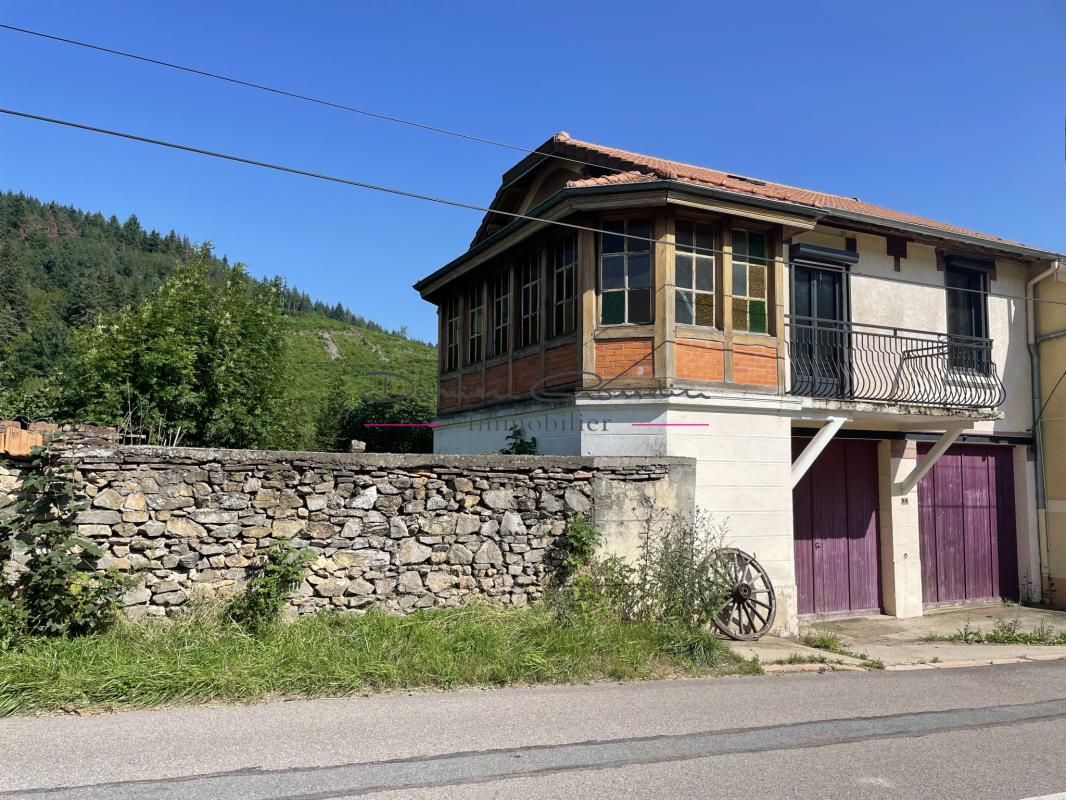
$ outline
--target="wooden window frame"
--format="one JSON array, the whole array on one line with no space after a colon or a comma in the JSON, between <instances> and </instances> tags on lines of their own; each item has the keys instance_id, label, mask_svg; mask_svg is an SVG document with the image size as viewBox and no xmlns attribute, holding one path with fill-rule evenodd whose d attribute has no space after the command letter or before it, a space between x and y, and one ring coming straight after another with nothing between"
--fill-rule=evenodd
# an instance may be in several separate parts
<instances>
[{"instance_id":1,"label":"wooden window frame","mask_svg":"<svg viewBox=\"0 0 1066 800\"><path fill-rule=\"evenodd\" d=\"M467 311L466 315L467 327L467 365L479 364L484 359L485 331L485 297L484 284L479 283L469 289L467 295Z\"/></svg>"},{"instance_id":2,"label":"wooden window frame","mask_svg":"<svg viewBox=\"0 0 1066 800\"><path fill-rule=\"evenodd\" d=\"M491 357L499 357L510 353L511 331L512 287L512 277L510 268L499 270L493 275L490 283L491 295ZM501 293L501 284L504 289Z\"/></svg>"},{"instance_id":3,"label":"wooden window frame","mask_svg":"<svg viewBox=\"0 0 1066 800\"><path fill-rule=\"evenodd\" d=\"M552 260L551 279L551 329L553 338L576 333L578 322L578 239L575 233L555 241L551 248ZM570 260L564 260L568 246L570 250ZM568 279L571 290L570 296L566 295ZM567 325L567 313L568 309L570 319Z\"/></svg>"},{"instance_id":4,"label":"wooden window frame","mask_svg":"<svg viewBox=\"0 0 1066 800\"><path fill-rule=\"evenodd\" d=\"M444 351L443 371L446 373L458 370L461 365L462 302L460 294L456 293L445 299L443 316L444 328L443 340L445 344Z\"/></svg>"},{"instance_id":5,"label":"wooden window frame","mask_svg":"<svg viewBox=\"0 0 1066 800\"><path fill-rule=\"evenodd\" d=\"M541 317L544 298L543 291L543 278L542 259L539 250L534 250L520 257L518 261L517 276L519 309L518 320L518 347L523 348L533 347L541 344Z\"/></svg>"}]
</instances>

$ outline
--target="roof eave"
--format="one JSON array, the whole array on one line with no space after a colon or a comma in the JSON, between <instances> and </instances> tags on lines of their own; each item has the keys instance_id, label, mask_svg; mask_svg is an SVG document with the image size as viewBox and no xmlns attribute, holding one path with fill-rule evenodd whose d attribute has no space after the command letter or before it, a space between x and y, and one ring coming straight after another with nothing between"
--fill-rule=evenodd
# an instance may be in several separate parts
<instances>
[{"instance_id":1,"label":"roof eave","mask_svg":"<svg viewBox=\"0 0 1066 800\"><path fill-rule=\"evenodd\" d=\"M826 221L836 219L867 224L1003 252L1029 260L1044 261L1066 258L1063 254L1031 247L1018 243L1002 242L916 223L911 223L835 208L764 198L745 193L669 179L656 179L625 184L564 188L467 251L414 284L413 288L426 298L427 290L441 278L464 263L507 237L558 205L576 196L636 192L663 189L688 192L699 196L733 201L752 206L785 212Z\"/></svg>"},{"instance_id":2,"label":"roof eave","mask_svg":"<svg viewBox=\"0 0 1066 800\"><path fill-rule=\"evenodd\" d=\"M425 298L427 289L440 278L523 227L553 208L576 196L589 196L660 190L680 190L702 196L743 202L744 204L811 217L824 216L818 210L805 205L756 197L738 192L696 185L681 181L661 179L624 184L612 184L599 186L564 188L530 210L521 218L516 219L467 251L414 284L413 288Z\"/></svg>"},{"instance_id":3,"label":"roof eave","mask_svg":"<svg viewBox=\"0 0 1066 800\"><path fill-rule=\"evenodd\" d=\"M1032 247L1019 243L1000 241L978 236L947 230L934 226L900 221L874 215L828 207L818 206L825 221L830 222L835 219L861 223L920 235L1008 253L1030 260L1044 261L1060 259L1066 257L1061 254Z\"/></svg>"}]
</instances>

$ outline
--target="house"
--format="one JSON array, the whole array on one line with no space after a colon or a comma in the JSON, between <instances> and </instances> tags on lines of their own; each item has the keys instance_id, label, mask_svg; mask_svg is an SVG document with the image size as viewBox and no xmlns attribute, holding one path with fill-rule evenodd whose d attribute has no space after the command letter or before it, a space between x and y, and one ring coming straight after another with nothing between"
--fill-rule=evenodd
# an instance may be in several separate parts
<instances>
[{"instance_id":1,"label":"house","mask_svg":"<svg viewBox=\"0 0 1066 800\"><path fill-rule=\"evenodd\" d=\"M1037 506L1038 541L1041 558L1041 582L1045 599L1059 607L1066 603L1066 376L1066 265L1034 275L1034 302L1029 305L1028 342L1034 365L1034 396L1040 399L1033 412L1037 421L1035 428L1039 457L1035 488Z\"/></svg>"},{"instance_id":2,"label":"house","mask_svg":"<svg viewBox=\"0 0 1066 800\"><path fill-rule=\"evenodd\" d=\"M499 449L515 424L537 437L541 453L686 456L697 459L695 505L727 523L730 543L756 555L773 579L779 600L778 624L793 629L799 616L878 613L915 617L931 606L998 598L1039 598L1041 592L1032 388L1027 339L1026 285L1061 259L1055 253L844 197L721 172L572 139L560 132L508 171L468 250L414 287L439 310L440 352L438 452L465 453Z\"/></svg>"}]
</instances>

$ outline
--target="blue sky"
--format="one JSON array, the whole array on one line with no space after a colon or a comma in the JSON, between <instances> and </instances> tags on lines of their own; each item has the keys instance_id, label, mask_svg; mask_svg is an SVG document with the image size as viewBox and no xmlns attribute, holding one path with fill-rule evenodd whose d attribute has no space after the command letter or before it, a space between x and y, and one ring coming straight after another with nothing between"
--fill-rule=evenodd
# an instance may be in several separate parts
<instances>
[{"instance_id":1,"label":"blue sky","mask_svg":"<svg viewBox=\"0 0 1066 800\"><path fill-rule=\"evenodd\" d=\"M529 147L564 129L578 138L847 195L1053 249L1066 250L1066 168L1063 163L1066 102L1066 5L1056 0L1019 2L585 3L211 2L59 2L55 0L8 0L0 4L0 20L198 67ZM0 117L0 187L121 217L136 213L146 227L174 228L265 275L279 274L304 291L425 339L435 339L435 316L409 285L465 250L480 219L476 214L20 120ZM479 204L489 203L502 174L520 154L310 105L0 30L0 105Z\"/></svg>"}]
</instances>

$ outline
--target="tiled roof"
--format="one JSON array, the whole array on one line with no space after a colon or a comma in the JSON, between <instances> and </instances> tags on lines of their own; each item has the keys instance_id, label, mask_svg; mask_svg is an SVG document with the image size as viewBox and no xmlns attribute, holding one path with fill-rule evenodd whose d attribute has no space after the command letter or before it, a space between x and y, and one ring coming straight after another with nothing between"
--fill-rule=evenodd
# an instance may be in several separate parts
<instances>
[{"instance_id":1,"label":"tiled roof","mask_svg":"<svg viewBox=\"0 0 1066 800\"><path fill-rule=\"evenodd\" d=\"M796 203L827 212L838 211L865 215L886 221L923 226L950 234L959 234L1004 244L1031 247L1007 239L871 204L858 199L756 179L573 139L567 133L559 133L550 142L556 152L567 157L627 170L602 177L571 181L567 184L569 188L644 182L659 179L673 180L723 189L762 198Z\"/></svg>"}]
</instances>

